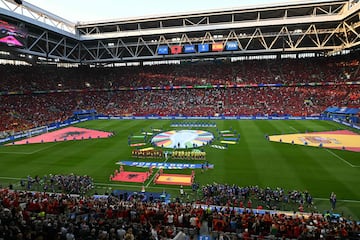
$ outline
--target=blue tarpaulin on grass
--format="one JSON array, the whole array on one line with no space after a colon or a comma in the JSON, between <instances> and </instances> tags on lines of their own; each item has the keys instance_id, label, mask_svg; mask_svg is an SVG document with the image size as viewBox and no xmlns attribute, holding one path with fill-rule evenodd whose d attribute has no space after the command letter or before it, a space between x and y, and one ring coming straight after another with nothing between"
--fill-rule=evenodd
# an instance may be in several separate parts
<instances>
[{"instance_id":1,"label":"blue tarpaulin on grass","mask_svg":"<svg viewBox=\"0 0 360 240\"><path fill-rule=\"evenodd\" d=\"M237 141L240 139L236 138L224 138L225 141Z\"/></svg>"},{"instance_id":2,"label":"blue tarpaulin on grass","mask_svg":"<svg viewBox=\"0 0 360 240\"><path fill-rule=\"evenodd\" d=\"M116 163L120 165L139 167L146 167L150 168L151 167L155 168L172 169L199 169L203 168L205 164L198 164L178 163L174 163L154 162L144 162L124 161L120 161ZM208 164L208 168L214 168L214 165L212 164Z\"/></svg>"}]
</instances>

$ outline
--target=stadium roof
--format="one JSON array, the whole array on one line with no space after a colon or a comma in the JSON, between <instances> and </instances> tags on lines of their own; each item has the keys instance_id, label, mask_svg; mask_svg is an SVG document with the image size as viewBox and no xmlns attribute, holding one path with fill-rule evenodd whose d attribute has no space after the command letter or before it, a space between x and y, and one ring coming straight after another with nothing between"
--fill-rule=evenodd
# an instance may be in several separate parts
<instances>
[{"instance_id":1,"label":"stadium roof","mask_svg":"<svg viewBox=\"0 0 360 240\"><path fill-rule=\"evenodd\" d=\"M146 0L127 1L125 5L123 1L113 0L92 1L84 0L79 0L75 1L69 0L56 1L40 0L27 0L22 3L29 3L69 20L77 23L92 22L99 22L124 19L137 19L141 18L189 14L195 14L207 12L226 11L237 9L247 9L278 6L286 4L301 4L308 3L335 2L339 0L294 0L290 1L286 0L228 0L224 1L212 0L195 0L171 1L170 5L168 0L155 0L150 2Z\"/></svg>"},{"instance_id":2,"label":"stadium roof","mask_svg":"<svg viewBox=\"0 0 360 240\"><path fill-rule=\"evenodd\" d=\"M246 54L270 54L302 52L319 52L323 53L340 51L353 48L360 44L360 1L339 0L296 1L230 8L210 10L201 10L188 12L124 18L74 23L45 10L24 1L22 5L17 5L11 0L0 0L0 16L7 21L17 24L25 25L29 32L28 42L26 47L22 49L15 49L20 52L62 61L82 63L99 63L192 58L240 56ZM179 46L220 43L225 47L228 42L236 43L236 49L229 51L210 51L201 53L197 51L185 54L180 50L179 54L159 54L159 48L165 47L170 49L174 46Z\"/></svg>"},{"instance_id":3,"label":"stadium roof","mask_svg":"<svg viewBox=\"0 0 360 240\"><path fill-rule=\"evenodd\" d=\"M195 10L193 7L190 11L177 11L165 13L157 14L148 14L152 12L151 8L146 15L140 16L136 14L128 17L118 17L110 19L109 18L97 19L85 21L78 21L77 23L78 25L89 24L99 24L111 22L122 21L141 20L154 19L168 17L186 16L191 15L214 14L229 12L236 10L245 11L251 11L257 9L271 8L275 8L283 6L297 6L305 4L312 4L327 3L331 2L339 4L342 2L347 2L348 0L338 1L340 0L294 0L290 1L286 0L268 0L264 1L260 0L258 1L238 1L238 3L230 7L208 8L212 5L205 5L205 8ZM248 4L254 2L259 4ZM179 5L175 3L171 3L177 6ZM257 3L261 1L261 4Z\"/></svg>"}]
</instances>

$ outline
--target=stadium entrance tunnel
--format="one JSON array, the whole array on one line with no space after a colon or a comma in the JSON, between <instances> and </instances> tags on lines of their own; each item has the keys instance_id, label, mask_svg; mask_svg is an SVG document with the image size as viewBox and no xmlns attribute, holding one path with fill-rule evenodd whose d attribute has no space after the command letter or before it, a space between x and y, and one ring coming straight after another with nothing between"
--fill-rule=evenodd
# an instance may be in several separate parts
<instances>
[{"instance_id":1,"label":"stadium entrance tunnel","mask_svg":"<svg viewBox=\"0 0 360 240\"><path fill-rule=\"evenodd\" d=\"M152 138L151 143L155 146L164 148L181 149L195 148L199 147L204 146L212 142L215 136L210 132L201 130L170 130L172 131L163 132L156 135Z\"/></svg>"}]
</instances>

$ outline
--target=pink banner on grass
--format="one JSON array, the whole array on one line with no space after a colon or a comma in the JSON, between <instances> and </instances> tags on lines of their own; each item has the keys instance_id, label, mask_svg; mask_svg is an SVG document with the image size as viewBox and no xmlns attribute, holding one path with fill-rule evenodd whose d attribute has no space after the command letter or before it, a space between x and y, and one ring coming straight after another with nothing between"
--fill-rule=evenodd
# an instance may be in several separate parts
<instances>
[{"instance_id":1,"label":"pink banner on grass","mask_svg":"<svg viewBox=\"0 0 360 240\"><path fill-rule=\"evenodd\" d=\"M36 143L55 142L71 140L81 140L90 139L103 138L107 138L113 135L111 132L107 132L95 130L76 127L69 127L65 128L50 132L42 134L41 135L25 139L8 144L6 145L12 145L31 144Z\"/></svg>"}]
</instances>

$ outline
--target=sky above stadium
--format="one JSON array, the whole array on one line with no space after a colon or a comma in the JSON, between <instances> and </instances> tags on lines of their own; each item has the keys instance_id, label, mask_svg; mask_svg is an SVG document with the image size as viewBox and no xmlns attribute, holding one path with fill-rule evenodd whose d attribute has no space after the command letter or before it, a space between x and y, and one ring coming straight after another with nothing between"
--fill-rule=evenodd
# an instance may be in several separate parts
<instances>
[{"instance_id":1,"label":"sky above stadium","mask_svg":"<svg viewBox=\"0 0 360 240\"><path fill-rule=\"evenodd\" d=\"M265 5L276 3L285 3L290 1L288 0L182 0L180 1L170 0L90 0L25 0L25 1L66 19L75 22L82 21L105 20L110 19L129 18L143 16L149 16L198 11L248 6ZM304 0L291 0L291 2L301 2Z\"/></svg>"}]
</instances>

